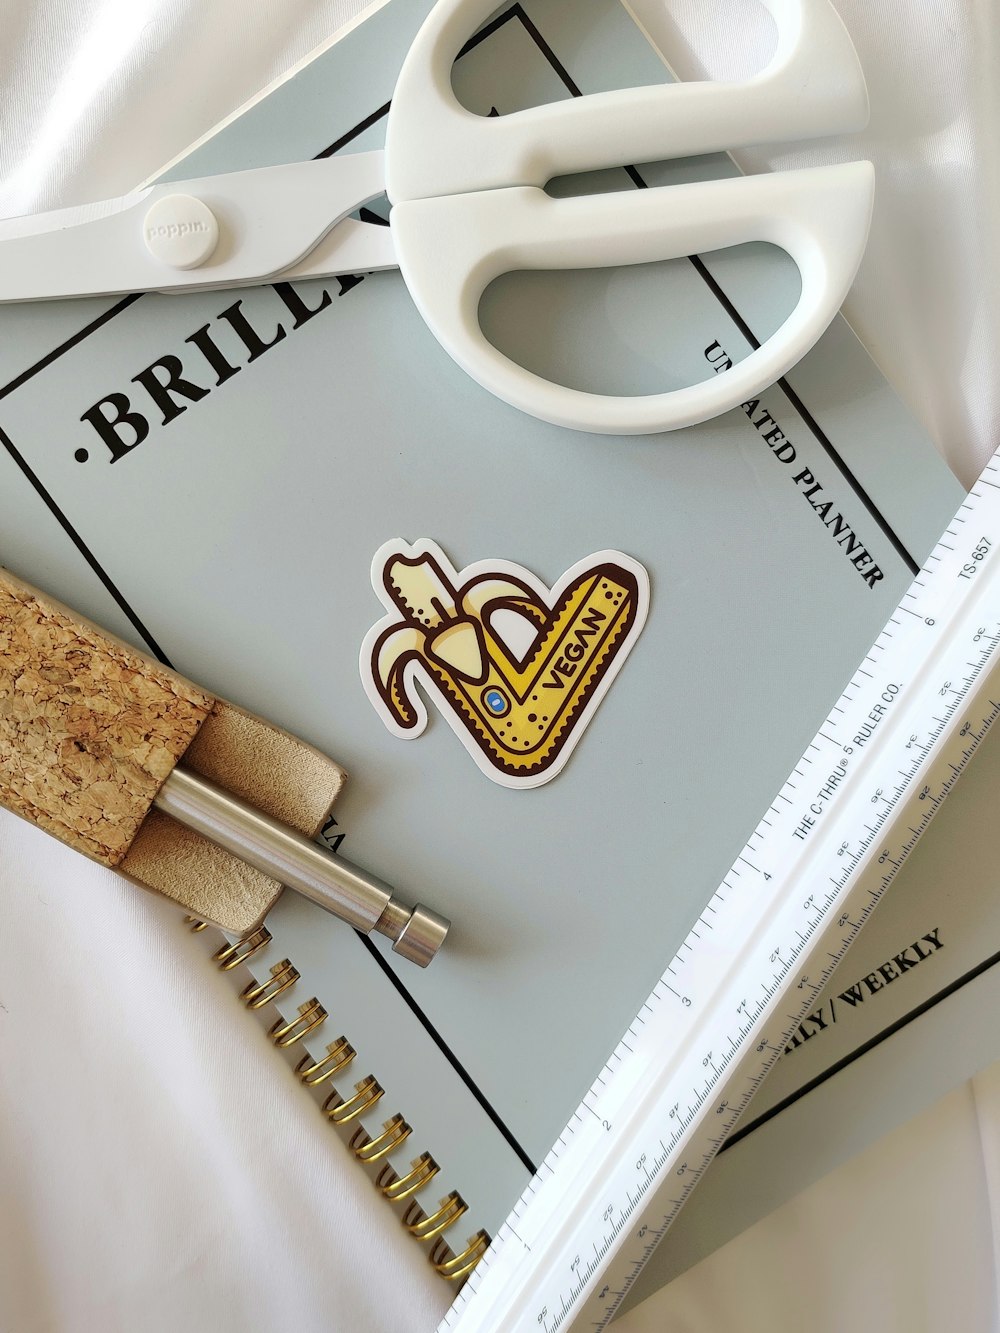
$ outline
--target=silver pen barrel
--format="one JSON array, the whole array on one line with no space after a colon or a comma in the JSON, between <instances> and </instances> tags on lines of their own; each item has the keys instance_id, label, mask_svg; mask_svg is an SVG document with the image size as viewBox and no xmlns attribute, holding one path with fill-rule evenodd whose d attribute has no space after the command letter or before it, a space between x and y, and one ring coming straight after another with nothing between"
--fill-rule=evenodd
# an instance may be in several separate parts
<instances>
[{"instance_id":1,"label":"silver pen barrel","mask_svg":"<svg viewBox=\"0 0 1000 1333\"><path fill-rule=\"evenodd\" d=\"M420 904L410 908L398 901L389 886L328 852L303 835L258 810L207 779L177 766L163 783L153 803L158 809L266 874L313 901L359 931L381 933L393 941L393 951L426 968L445 939L451 922Z\"/></svg>"}]
</instances>

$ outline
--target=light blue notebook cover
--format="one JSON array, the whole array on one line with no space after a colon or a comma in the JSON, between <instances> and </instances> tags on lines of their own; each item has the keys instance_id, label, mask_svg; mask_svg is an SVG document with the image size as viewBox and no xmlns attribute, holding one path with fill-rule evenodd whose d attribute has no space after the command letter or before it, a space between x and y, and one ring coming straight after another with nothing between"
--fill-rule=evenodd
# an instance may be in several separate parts
<instances>
[{"instance_id":1,"label":"light blue notebook cover","mask_svg":"<svg viewBox=\"0 0 1000 1333\"><path fill-rule=\"evenodd\" d=\"M449 361L422 324L397 273L285 286L0 309L0 562L110 629L167 658L181 672L304 737L340 760L351 776L332 831L349 858L454 919L453 935L429 971L420 972L288 893L266 922L274 940L248 963L258 980L287 955L302 976L274 1005L287 1020L316 995L331 1017L295 1047L318 1061L341 1032L359 1052L337 1091L374 1072L386 1094L362 1124L371 1136L398 1110L414 1131L381 1165L403 1175L418 1152L430 1152L442 1170L417 1200L427 1213L453 1188L469 1206L450 1243L459 1252L474 1228L496 1229L671 957L954 509L961 490L844 323L838 320L807 360L745 410L667 437L593 438L542 424L491 398ZM357 663L363 638L384 612L369 579L374 552L390 538L434 539L459 569L485 559L515 561L550 586L591 552L621 550L648 570L652 595L647 626L562 774L537 790L508 790L487 780L434 708L425 735L405 742L390 734L365 696ZM507 277L488 293L483 316L492 338L543 373L622 392L659 389L713 375L721 352L736 360L777 327L797 296L795 268L774 250L748 248L628 271ZM175 178L379 147L398 63L430 0L393 0L367 22L190 155ZM456 64L455 87L481 113L670 77L617 0L534 0L504 9ZM733 172L720 157L600 174L587 187L619 190ZM804 470L822 487L822 503L805 495Z\"/></svg>"}]
</instances>

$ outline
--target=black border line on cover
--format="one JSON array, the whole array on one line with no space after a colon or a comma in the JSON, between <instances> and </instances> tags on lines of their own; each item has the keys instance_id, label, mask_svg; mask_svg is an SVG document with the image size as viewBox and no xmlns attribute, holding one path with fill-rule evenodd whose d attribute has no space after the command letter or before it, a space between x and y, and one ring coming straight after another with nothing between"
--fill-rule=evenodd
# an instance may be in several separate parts
<instances>
[{"instance_id":1,"label":"black border line on cover","mask_svg":"<svg viewBox=\"0 0 1000 1333\"><path fill-rule=\"evenodd\" d=\"M169 659L43 483L1 427L0 442L154 656L169 667ZM525 1167L534 1174L536 1166L382 955L366 936L358 936L440 1051ZM916 574L920 569L796 392L784 377L777 382L796 412L868 511L911 573ZM767 1114L730 1137L728 1147L885 1038L1000 960L997 954L930 999L785 1100ZM136 303L146 293L136 293L122 298L0 389L1 401ZM513 4L474 36L459 53L459 59L509 22L517 20L568 91L575 97L583 94L519 2ZM691 263L746 340L755 348L761 345L745 319L699 257L688 256ZM330 157L388 114L387 102L315 156ZM646 183L634 166L624 168L637 188L646 188Z\"/></svg>"}]
</instances>

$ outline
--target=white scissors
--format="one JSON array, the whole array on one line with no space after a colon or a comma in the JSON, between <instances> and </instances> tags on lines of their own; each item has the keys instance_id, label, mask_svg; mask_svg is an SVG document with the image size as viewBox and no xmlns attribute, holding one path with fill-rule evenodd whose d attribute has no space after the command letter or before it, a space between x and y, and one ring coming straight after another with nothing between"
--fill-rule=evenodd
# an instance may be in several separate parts
<instances>
[{"instance_id":1,"label":"white scissors","mask_svg":"<svg viewBox=\"0 0 1000 1333\"><path fill-rule=\"evenodd\" d=\"M669 430L703 421L749 399L792 367L823 333L844 300L865 248L873 199L873 168L866 162L556 200L542 189L553 176L856 130L868 123L867 93L855 50L830 0L764 0L779 26L778 48L767 70L746 82L673 84L595 94L494 118L476 116L458 104L451 86L452 64L469 36L496 9L496 0L438 0L407 53L389 110L385 149L158 185L103 203L32 216L0 226L0 302L157 290L176 292L398 268L421 316L447 352L479 383L508 403L551 423L586 431L631 434ZM802 275L799 302L775 335L726 372L692 386L645 396L604 396L552 383L512 362L486 340L479 323L479 302L490 281L513 270L611 267L678 257L756 240L774 243L792 255ZM392 205L389 228L352 220L349 215L385 191Z\"/></svg>"}]
</instances>

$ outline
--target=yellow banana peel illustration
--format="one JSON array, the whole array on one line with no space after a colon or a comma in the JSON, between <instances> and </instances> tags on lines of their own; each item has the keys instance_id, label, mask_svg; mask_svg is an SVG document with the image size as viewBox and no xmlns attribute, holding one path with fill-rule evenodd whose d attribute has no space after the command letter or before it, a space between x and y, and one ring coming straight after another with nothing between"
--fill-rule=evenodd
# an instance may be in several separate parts
<instances>
[{"instance_id":1,"label":"yellow banana peel illustration","mask_svg":"<svg viewBox=\"0 0 1000 1333\"><path fill-rule=\"evenodd\" d=\"M561 770L643 627L648 607L648 577L640 564L617 551L601 551L574 565L550 591L527 571L506 561L484 561L457 572L436 543L426 539L412 544L395 539L378 550L372 565L372 584L389 613L367 635L361 653L361 672L367 693L389 730L404 738L421 734L428 717L416 684L419 680L486 775L507 786L538 786Z\"/></svg>"}]
</instances>

